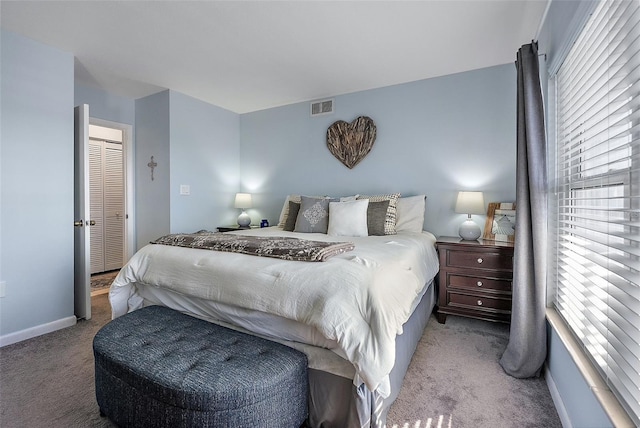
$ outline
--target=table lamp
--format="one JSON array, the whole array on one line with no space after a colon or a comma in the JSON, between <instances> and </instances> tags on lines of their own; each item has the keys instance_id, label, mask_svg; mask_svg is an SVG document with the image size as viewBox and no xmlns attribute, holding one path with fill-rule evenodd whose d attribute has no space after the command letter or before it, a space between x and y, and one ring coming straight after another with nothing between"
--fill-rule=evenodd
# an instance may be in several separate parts
<instances>
[{"instance_id":1,"label":"table lamp","mask_svg":"<svg viewBox=\"0 0 640 428\"><path fill-rule=\"evenodd\" d=\"M468 214L468 219L459 226L459 236L464 240L475 240L479 238L481 234L481 229L471 218L471 214L485 214L483 193L478 191L471 192L465 191L460 191L458 194L457 201L455 207L455 212L458 213Z\"/></svg>"},{"instance_id":2,"label":"table lamp","mask_svg":"<svg viewBox=\"0 0 640 428\"><path fill-rule=\"evenodd\" d=\"M252 207L252 201L251 194L247 193L237 193L235 197L235 202L234 204L235 208L243 209L237 220L238 225L241 227L246 228L250 226L251 220L250 216L246 213L245 209Z\"/></svg>"}]
</instances>

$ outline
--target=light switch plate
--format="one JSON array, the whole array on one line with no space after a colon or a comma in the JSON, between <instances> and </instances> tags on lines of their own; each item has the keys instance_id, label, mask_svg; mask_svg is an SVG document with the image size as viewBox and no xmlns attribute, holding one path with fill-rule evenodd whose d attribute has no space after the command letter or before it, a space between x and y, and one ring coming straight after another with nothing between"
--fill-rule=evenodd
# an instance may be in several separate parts
<instances>
[{"instance_id":1,"label":"light switch plate","mask_svg":"<svg viewBox=\"0 0 640 428\"><path fill-rule=\"evenodd\" d=\"M190 195L190 185L180 185L180 195Z\"/></svg>"}]
</instances>

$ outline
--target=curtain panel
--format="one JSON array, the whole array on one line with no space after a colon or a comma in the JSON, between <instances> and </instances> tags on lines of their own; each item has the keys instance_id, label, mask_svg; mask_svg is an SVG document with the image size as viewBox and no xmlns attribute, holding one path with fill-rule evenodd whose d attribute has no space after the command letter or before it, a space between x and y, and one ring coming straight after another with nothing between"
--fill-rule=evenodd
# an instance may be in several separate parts
<instances>
[{"instance_id":1,"label":"curtain panel","mask_svg":"<svg viewBox=\"0 0 640 428\"><path fill-rule=\"evenodd\" d=\"M506 373L517 378L525 378L539 375L547 354L545 317L546 295L547 228L547 205L546 188L547 184L546 145L543 101L539 76L539 68L537 42L521 46L517 54L517 119L516 226L513 274L513 299L509 342L500 362Z\"/></svg>"}]
</instances>

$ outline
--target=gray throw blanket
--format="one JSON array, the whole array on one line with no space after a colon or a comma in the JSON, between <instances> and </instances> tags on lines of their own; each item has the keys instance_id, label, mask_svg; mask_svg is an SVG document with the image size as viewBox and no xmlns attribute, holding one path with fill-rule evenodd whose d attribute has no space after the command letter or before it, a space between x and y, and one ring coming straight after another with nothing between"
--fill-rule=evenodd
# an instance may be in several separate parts
<instances>
[{"instance_id":1,"label":"gray throw blanket","mask_svg":"<svg viewBox=\"0 0 640 428\"><path fill-rule=\"evenodd\" d=\"M333 256L355 249L355 245L350 242L327 242L307 240L289 237L264 237L230 234L216 232L200 231L192 234L172 234L161 237L150 243L201 249L239 253L258 256L277 258L287 260L299 261L322 262Z\"/></svg>"}]
</instances>

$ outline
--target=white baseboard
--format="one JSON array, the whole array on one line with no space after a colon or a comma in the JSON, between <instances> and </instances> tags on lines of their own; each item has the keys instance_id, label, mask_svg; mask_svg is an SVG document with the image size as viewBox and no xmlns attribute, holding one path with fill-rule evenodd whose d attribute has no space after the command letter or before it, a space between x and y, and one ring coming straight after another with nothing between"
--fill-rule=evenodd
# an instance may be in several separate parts
<instances>
[{"instance_id":1,"label":"white baseboard","mask_svg":"<svg viewBox=\"0 0 640 428\"><path fill-rule=\"evenodd\" d=\"M26 340L35 337L75 325L77 321L76 316L71 316L57 320L12 333L0 336L0 347L2 347Z\"/></svg>"},{"instance_id":2,"label":"white baseboard","mask_svg":"<svg viewBox=\"0 0 640 428\"><path fill-rule=\"evenodd\" d=\"M549 370L545 366L544 375L545 379L560 420L562 424L563 428L572 428L572 424L563 401L554 381L552 376Z\"/></svg>"}]
</instances>

